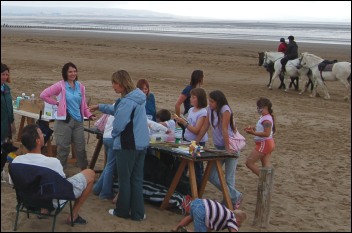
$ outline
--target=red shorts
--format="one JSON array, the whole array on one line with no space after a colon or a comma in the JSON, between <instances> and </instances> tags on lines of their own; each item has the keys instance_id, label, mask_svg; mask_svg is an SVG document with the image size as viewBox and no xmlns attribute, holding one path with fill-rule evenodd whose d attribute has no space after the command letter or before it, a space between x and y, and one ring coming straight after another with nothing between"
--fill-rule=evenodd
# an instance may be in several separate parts
<instances>
[{"instance_id":1,"label":"red shorts","mask_svg":"<svg viewBox=\"0 0 352 233\"><path fill-rule=\"evenodd\" d=\"M270 153L274 150L275 146L275 143L273 139L268 139L263 141L257 142L256 141L256 145L255 150L256 150L261 153L266 154Z\"/></svg>"}]
</instances>

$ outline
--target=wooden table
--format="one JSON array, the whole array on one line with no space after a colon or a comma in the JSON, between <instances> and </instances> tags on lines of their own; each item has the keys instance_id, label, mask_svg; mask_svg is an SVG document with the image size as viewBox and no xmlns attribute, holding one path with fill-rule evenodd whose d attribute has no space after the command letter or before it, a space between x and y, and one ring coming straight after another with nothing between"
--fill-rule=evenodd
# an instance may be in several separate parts
<instances>
[{"instance_id":1,"label":"wooden table","mask_svg":"<svg viewBox=\"0 0 352 233\"><path fill-rule=\"evenodd\" d=\"M180 145L172 143L151 143L149 147L157 152L161 152L165 153L170 154L181 159L181 163L175 175L167 193L161 205L160 209L165 209L168 205L169 201L177 186L179 182L181 176L187 164L188 165L189 171L189 177L192 197L193 199L202 197L209 177L212 166L215 165L217 170L226 206L231 210L233 210L233 206L230 198L228 189L223 172L221 160L228 158L237 158L237 156L232 154L227 153L223 151L215 150L206 150L205 152L201 152L201 156L192 157L187 151L181 150L177 148ZM199 161L206 161L207 165L204 174L199 192L198 193L195 174L194 163Z\"/></svg>"},{"instance_id":2,"label":"wooden table","mask_svg":"<svg viewBox=\"0 0 352 233\"><path fill-rule=\"evenodd\" d=\"M21 141L22 133L23 129L25 125L25 122L27 122L27 124L34 124L39 118L39 113L34 113L21 110L14 109L14 114L17 114L21 116L21 118L20 125L18 130L17 139L15 139L19 142ZM56 155L54 155L52 146L51 141L52 140L48 140L46 144L47 148L47 156L50 157L56 157ZM49 123L55 121L52 119L50 119L42 115L41 120L47 122L49 126Z\"/></svg>"},{"instance_id":3,"label":"wooden table","mask_svg":"<svg viewBox=\"0 0 352 233\"><path fill-rule=\"evenodd\" d=\"M94 169L95 165L100 153L103 143L103 132L99 131L97 128L93 127L91 128L84 128L84 131L96 135L96 137L98 140L92 157L91 161L89 165L89 168L92 169L97 173L101 173L103 171L101 170L95 170ZM107 156L105 152L104 153L104 166L102 167L105 167L107 159Z\"/></svg>"}]
</instances>

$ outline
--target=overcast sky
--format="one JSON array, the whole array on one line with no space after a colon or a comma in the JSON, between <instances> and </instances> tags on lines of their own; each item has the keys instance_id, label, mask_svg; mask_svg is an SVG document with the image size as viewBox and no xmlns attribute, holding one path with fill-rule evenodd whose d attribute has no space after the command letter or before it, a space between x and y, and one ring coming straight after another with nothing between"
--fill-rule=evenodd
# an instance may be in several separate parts
<instances>
[{"instance_id":1,"label":"overcast sky","mask_svg":"<svg viewBox=\"0 0 352 233\"><path fill-rule=\"evenodd\" d=\"M278 2L264 1L240 2L242 1L206 1L202 2L196 1L159 1L161 2L152 1L69 1L1 1L1 5L33 6L50 7L79 7L102 8L118 8L127 9L146 10L170 14L195 18L204 18L228 20L276 20L323 21L335 21L351 22L351 1L318 1L308 1L290 2L282 1Z\"/></svg>"}]
</instances>

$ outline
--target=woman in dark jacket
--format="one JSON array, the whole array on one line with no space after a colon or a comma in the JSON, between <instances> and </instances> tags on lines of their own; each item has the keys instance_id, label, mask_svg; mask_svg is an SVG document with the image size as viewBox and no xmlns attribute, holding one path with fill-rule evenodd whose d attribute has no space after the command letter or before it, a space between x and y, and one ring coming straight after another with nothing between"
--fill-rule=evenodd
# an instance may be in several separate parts
<instances>
[{"instance_id":1,"label":"woman in dark jacket","mask_svg":"<svg viewBox=\"0 0 352 233\"><path fill-rule=\"evenodd\" d=\"M1 145L3 144L6 138L12 139L12 131L15 130L14 116L11 92L10 87L5 83L10 83L9 71L10 71L9 67L5 64L1 63ZM7 154L2 152L1 157L1 173L2 171L7 159Z\"/></svg>"}]
</instances>

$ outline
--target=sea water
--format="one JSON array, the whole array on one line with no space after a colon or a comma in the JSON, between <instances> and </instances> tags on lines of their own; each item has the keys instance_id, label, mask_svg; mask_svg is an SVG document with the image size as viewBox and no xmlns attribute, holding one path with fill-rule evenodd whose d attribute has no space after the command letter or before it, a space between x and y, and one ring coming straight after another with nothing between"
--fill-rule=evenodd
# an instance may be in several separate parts
<instances>
[{"instance_id":1,"label":"sea water","mask_svg":"<svg viewBox=\"0 0 352 233\"><path fill-rule=\"evenodd\" d=\"M1 23L2 27L20 27L51 30L73 30L96 31L104 33L150 34L164 36L201 38L220 39L237 39L248 40L277 41L282 37L286 38L290 35L294 35L297 42L333 44L342 44L351 45L351 26L350 22L346 23L314 22L281 22L259 21L186 21L177 20L133 19L81 17L53 17L1 16Z\"/></svg>"}]
</instances>

